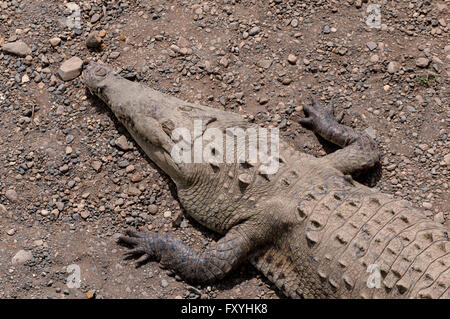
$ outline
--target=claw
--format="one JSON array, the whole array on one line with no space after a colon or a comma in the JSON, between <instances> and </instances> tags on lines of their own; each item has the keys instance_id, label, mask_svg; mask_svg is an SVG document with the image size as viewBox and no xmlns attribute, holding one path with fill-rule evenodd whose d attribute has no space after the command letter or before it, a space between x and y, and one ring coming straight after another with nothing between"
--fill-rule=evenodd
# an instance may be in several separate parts
<instances>
[{"instance_id":1,"label":"claw","mask_svg":"<svg viewBox=\"0 0 450 319\"><path fill-rule=\"evenodd\" d=\"M151 257L147 254L145 253L141 256L135 261L136 267L139 267L149 259Z\"/></svg>"},{"instance_id":2,"label":"claw","mask_svg":"<svg viewBox=\"0 0 450 319\"><path fill-rule=\"evenodd\" d=\"M306 116L308 116L312 113L313 109L311 105L306 104L306 105L303 106L303 110Z\"/></svg>"},{"instance_id":3,"label":"claw","mask_svg":"<svg viewBox=\"0 0 450 319\"><path fill-rule=\"evenodd\" d=\"M314 106L317 108L320 108L321 106L317 99L316 99L314 95L311 94L310 97Z\"/></svg>"},{"instance_id":4,"label":"claw","mask_svg":"<svg viewBox=\"0 0 450 319\"><path fill-rule=\"evenodd\" d=\"M330 101L329 106L328 104L327 112L333 116L334 116L334 100L335 102L334 96Z\"/></svg>"},{"instance_id":5,"label":"claw","mask_svg":"<svg viewBox=\"0 0 450 319\"><path fill-rule=\"evenodd\" d=\"M125 236L121 235L118 239L118 242L126 243L127 244L132 245L136 245L140 242L139 241L137 238Z\"/></svg>"},{"instance_id":6,"label":"claw","mask_svg":"<svg viewBox=\"0 0 450 319\"><path fill-rule=\"evenodd\" d=\"M135 256L136 255L141 255L145 253L145 251L141 248L137 248L129 250L124 253L125 258L130 258Z\"/></svg>"},{"instance_id":7,"label":"claw","mask_svg":"<svg viewBox=\"0 0 450 319\"><path fill-rule=\"evenodd\" d=\"M311 118L301 118L300 120L300 124L307 127L312 127L313 123Z\"/></svg>"},{"instance_id":8,"label":"claw","mask_svg":"<svg viewBox=\"0 0 450 319\"><path fill-rule=\"evenodd\" d=\"M128 230L125 231L128 236L131 237L138 238L142 238L148 236L145 233L141 232L139 232L128 229Z\"/></svg>"}]
</instances>

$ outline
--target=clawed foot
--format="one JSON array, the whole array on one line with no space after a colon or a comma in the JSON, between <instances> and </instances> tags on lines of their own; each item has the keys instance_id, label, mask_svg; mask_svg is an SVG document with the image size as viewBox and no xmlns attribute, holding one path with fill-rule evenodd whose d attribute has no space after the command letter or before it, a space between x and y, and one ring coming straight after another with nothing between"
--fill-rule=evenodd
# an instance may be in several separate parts
<instances>
[{"instance_id":1,"label":"clawed foot","mask_svg":"<svg viewBox=\"0 0 450 319\"><path fill-rule=\"evenodd\" d=\"M147 247L146 242L148 240L149 234L134 231L130 230L126 230L126 235L121 235L118 240L119 243L124 243L128 245L132 248L124 254L125 259L131 259L140 256L135 263L137 268L138 267L142 266L148 259L152 257L152 254L149 254L149 251Z\"/></svg>"},{"instance_id":2,"label":"clawed foot","mask_svg":"<svg viewBox=\"0 0 450 319\"><path fill-rule=\"evenodd\" d=\"M306 116L305 118L300 119L300 124L314 131L318 131L320 126L326 124L330 125L332 123L336 123L333 113L334 113L333 108L333 102L331 102L328 108L323 107L314 96L311 95L312 105L305 105L303 109Z\"/></svg>"}]
</instances>

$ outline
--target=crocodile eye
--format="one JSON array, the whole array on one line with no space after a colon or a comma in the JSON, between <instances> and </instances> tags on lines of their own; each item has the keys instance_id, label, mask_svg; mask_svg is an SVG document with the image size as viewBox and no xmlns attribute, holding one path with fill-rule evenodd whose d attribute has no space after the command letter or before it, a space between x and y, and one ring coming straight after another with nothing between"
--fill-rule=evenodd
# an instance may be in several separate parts
<instances>
[{"instance_id":1,"label":"crocodile eye","mask_svg":"<svg viewBox=\"0 0 450 319\"><path fill-rule=\"evenodd\" d=\"M106 76L107 72L106 69L102 68L97 68L99 69L95 70L95 75L98 76L102 77Z\"/></svg>"}]
</instances>

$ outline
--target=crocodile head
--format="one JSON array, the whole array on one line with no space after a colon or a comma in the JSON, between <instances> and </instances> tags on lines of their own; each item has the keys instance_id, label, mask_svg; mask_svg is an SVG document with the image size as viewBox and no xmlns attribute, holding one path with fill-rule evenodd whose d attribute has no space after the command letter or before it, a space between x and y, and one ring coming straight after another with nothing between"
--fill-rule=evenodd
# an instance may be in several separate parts
<instances>
[{"instance_id":1,"label":"crocodile head","mask_svg":"<svg viewBox=\"0 0 450 319\"><path fill-rule=\"evenodd\" d=\"M90 63L83 73L83 80L90 92L102 99L150 158L174 180L177 185L187 182L193 171L205 170L211 163L202 158L199 162L195 157L205 153L205 149L195 149L195 141L205 137L207 129L215 129L221 133L229 127L248 127L248 123L239 115L204 106L183 101L174 97L164 94L138 83L124 79L112 67L97 63Z\"/></svg>"},{"instance_id":2,"label":"crocodile head","mask_svg":"<svg viewBox=\"0 0 450 319\"><path fill-rule=\"evenodd\" d=\"M175 107L169 103L165 103L162 95L155 91L145 87L140 84L127 80L122 77L111 67L107 65L91 62L83 72L83 80L86 86L91 93L103 100L116 117L126 128L130 134L154 163L158 166L166 173L177 183L182 183L186 181L186 174L183 170L184 167L173 160L171 153L174 144L170 136L168 127L173 128L177 118L175 115ZM177 121L177 125L183 126L188 124Z\"/></svg>"}]
</instances>

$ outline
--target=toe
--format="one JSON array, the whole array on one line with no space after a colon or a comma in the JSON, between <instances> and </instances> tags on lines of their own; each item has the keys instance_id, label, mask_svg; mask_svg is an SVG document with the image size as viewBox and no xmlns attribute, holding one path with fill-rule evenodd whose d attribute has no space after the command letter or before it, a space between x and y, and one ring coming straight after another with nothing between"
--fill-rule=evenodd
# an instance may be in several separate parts
<instances>
[{"instance_id":1,"label":"toe","mask_svg":"<svg viewBox=\"0 0 450 319\"><path fill-rule=\"evenodd\" d=\"M306 127L312 127L313 123L311 118L303 118L301 119L300 120L300 124Z\"/></svg>"},{"instance_id":2,"label":"toe","mask_svg":"<svg viewBox=\"0 0 450 319\"><path fill-rule=\"evenodd\" d=\"M118 242L125 243L131 245L137 245L139 244L139 240L137 238L126 236L121 235L118 239Z\"/></svg>"}]
</instances>

